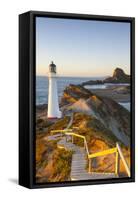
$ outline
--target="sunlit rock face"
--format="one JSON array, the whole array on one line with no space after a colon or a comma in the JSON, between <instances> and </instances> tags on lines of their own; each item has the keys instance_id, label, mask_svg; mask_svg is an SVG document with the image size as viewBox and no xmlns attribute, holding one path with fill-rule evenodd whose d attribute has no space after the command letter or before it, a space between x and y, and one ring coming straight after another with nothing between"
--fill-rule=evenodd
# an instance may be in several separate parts
<instances>
[{"instance_id":1,"label":"sunlit rock face","mask_svg":"<svg viewBox=\"0 0 138 200\"><path fill-rule=\"evenodd\" d=\"M112 131L113 133L124 145L129 146L130 140L130 113L124 108L112 99L105 97L100 97L96 95L95 95L88 90L84 88L81 86L69 85L64 91L63 96L61 100L62 104L63 107L64 105L64 112L65 114L71 112L79 112L84 113L90 115L94 117L101 122L104 126L106 128Z\"/></svg>"}]
</instances>

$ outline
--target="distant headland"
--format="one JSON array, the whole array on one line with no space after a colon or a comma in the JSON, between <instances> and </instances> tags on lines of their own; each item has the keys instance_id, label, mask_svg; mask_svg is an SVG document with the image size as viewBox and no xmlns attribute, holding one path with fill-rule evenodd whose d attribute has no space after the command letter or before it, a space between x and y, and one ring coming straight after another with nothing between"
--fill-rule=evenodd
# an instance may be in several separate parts
<instances>
[{"instance_id":1,"label":"distant headland","mask_svg":"<svg viewBox=\"0 0 138 200\"><path fill-rule=\"evenodd\" d=\"M120 68L116 68L114 71L112 76L107 78L103 80L90 80L82 83L83 86L88 85L102 84L107 83L130 83L130 75L128 75L123 71L124 70Z\"/></svg>"}]
</instances>

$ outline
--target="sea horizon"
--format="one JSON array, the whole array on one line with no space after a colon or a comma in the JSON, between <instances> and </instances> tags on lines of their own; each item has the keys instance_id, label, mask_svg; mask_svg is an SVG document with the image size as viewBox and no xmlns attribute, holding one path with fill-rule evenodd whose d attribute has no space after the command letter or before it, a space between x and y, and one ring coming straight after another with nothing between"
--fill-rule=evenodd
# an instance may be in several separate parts
<instances>
[{"instance_id":1,"label":"sea horizon","mask_svg":"<svg viewBox=\"0 0 138 200\"><path fill-rule=\"evenodd\" d=\"M91 80L96 79L100 78L99 79L101 80L110 76L106 75L108 76L70 76L58 75L57 73L57 78L88 78L86 79L90 78ZM36 75L36 77L44 77L48 78L48 75Z\"/></svg>"}]
</instances>

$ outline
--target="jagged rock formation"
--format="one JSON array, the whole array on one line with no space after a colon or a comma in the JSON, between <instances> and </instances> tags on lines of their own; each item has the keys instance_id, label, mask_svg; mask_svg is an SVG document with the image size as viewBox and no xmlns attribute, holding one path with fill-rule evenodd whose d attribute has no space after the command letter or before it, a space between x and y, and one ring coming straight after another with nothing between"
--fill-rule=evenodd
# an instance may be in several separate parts
<instances>
[{"instance_id":1,"label":"jagged rock formation","mask_svg":"<svg viewBox=\"0 0 138 200\"><path fill-rule=\"evenodd\" d=\"M112 83L130 83L130 75L125 74L125 72L120 68L116 68L113 73L113 76L111 77L109 77L103 80L93 80L87 81L82 83L83 87L85 85L93 85L97 84Z\"/></svg>"},{"instance_id":2,"label":"jagged rock formation","mask_svg":"<svg viewBox=\"0 0 138 200\"><path fill-rule=\"evenodd\" d=\"M108 78L104 80L104 83L130 83L130 76L126 74L125 73L122 69L118 68L116 68L113 73L113 76Z\"/></svg>"},{"instance_id":3,"label":"jagged rock formation","mask_svg":"<svg viewBox=\"0 0 138 200\"><path fill-rule=\"evenodd\" d=\"M76 85L78 86L71 84L65 88L63 95L61 99L61 106L71 103L75 103L78 100L82 98L84 99L88 99L92 94L91 91L90 91L86 89L80 85Z\"/></svg>"},{"instance_id":4,"label":"jagged rock formation","mask_svg":"<svg viewBox=\"0 0 138 200\"><path fill-rule=\"evenodd\" d=\"M88 115L90 115L96 119L95 122L96 123L100 125L101 124L105 127L103 128L110 130L118 140L122 143L127 146L129 146L130 130L130 115L128 111L116 102L110 99L111 98L101 97L93 94L93 93L81 86L69 85L65 90L62 97L61 101L64 106L64 114L71 112L79 112L84 113Z\"/></svg>"}]
</instances>

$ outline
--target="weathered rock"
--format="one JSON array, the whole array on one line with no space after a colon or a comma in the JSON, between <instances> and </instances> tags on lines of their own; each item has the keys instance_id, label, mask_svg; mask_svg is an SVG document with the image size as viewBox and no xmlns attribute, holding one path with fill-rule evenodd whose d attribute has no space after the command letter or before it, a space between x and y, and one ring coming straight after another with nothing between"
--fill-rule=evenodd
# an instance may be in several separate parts
<instances>
[{"instance_id":1,"label":"weathered rock","mask_svg":"<svg viewBox=\"0 0 138 200\"><path fill-rule=\"evenodd\" d=\"M88 90L84 88L84 87L80 85L75 85L71 84L65 88L63 95L61 99L61 106L71 103L74 103L81 98L86 99L87 99L93 94Z\"/></svg>"},{"instance_id":2,"label":"weathered rock","mask_svg":"<svg viewBox=\"0 0 138 200\"><path fill-rule=\"evenodd\" d=\"M90 80L82 83L83 87L85 85L94 85L108 83L130 83L130 75L125 74L125 72L120 68L116 68L113 73L113 76L111 77L109 77L103 80Z\"/></svg>"},{"instance_id":3,"label":"weathered rock","mask_svg":"<svg viewBox=\"0 0 138 200\"><path fill-rule=\"evenodd\" d=\"M105 79L104 82L105 83L130 83L130 76L126 74L125 73L122 69L118 68L116 68L113 73L113 76Z\"/></svg>"},{"instance_id":4,"label":"weathered rock","mask_svg":"<svg viewBox=\"0 0 138 200\"><path fill-rule=\"evenodd\" d=\"M103 84L105 83L101 80L90 80L82 83L83 87L85 85L97 85L100 84L98 85Z\"/></svg>"},{"instance_id":5,"label":"weathered rock","mask_svg":"<svg viewBox=\"0 0 138 200\"><path fill-rule=\"evenodd\" d=\"M109 98L104 97L100 97L89 92L89 90L79 86L69 85L71 86L67 87L63 94L62 100L62 104L64 104L65 102L66 107L64 107L64 114L66 114L66 112L81 112L90 115L94 117L101 122L104 126L106 128L113 132L114 134L124 145L129 146L130 140L130 113L123 107L113 100Z\"/></svg>"}]
</instances>

